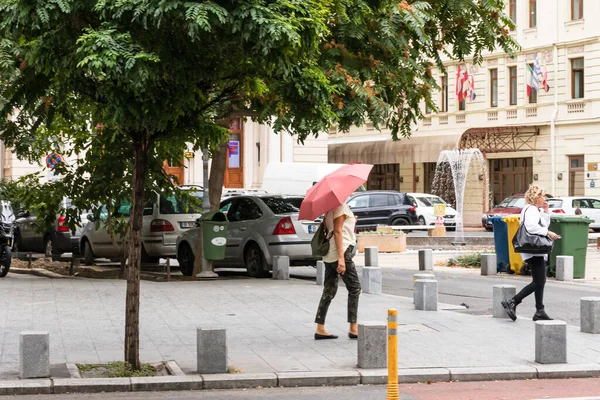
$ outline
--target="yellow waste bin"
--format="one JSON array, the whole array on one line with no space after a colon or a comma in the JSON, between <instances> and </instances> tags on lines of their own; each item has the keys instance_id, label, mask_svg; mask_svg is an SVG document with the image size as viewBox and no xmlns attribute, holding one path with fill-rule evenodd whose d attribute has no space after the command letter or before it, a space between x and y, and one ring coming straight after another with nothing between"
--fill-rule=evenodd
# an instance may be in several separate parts
<instances>
[{"instance_id":1,"label":"yellow waste bin","mask_svg":"<svg viewBox=\"0 0 600 400\"><path fill-rule=\"evenodd\" d=\"M524 264L521 254L515 252L512 242L514 236L519 227L520 221L520 215L511 215L502 218L507 225L508 237L509 261L509 266L506 271L509 273L523 274L524 270L522 268Z\"/></svg>"}]
</instances>

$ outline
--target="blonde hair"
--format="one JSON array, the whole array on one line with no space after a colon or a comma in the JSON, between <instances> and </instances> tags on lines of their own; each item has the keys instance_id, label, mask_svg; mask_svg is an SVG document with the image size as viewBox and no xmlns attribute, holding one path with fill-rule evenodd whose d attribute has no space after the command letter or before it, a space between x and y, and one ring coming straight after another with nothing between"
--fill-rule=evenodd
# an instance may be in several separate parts
<instances>
[{"instance_id":1,"label":"blonde hair","mask_svg":"<svg viewBox=\"0 0 600 400\"><path fill-rule=\"evenodd\" d=\"M545 195L545 190L544 190L538 186L532 184L525 193L524 195L526 203L531 204L535 204L536 200L539 195Z\"/></svg>"}]
</instances>

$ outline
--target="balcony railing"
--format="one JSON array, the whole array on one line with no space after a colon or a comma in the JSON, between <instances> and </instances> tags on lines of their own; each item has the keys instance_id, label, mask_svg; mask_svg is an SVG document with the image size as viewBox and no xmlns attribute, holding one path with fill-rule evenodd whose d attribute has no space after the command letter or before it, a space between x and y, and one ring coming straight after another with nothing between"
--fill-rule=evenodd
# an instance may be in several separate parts
<instances>
[{"instance_id":1,"label":"balcony railing","mask_svg":"<svg viewBox=\"0 0 600 400\"><path fill-rule=\"evenodd\" d=\"M466 122L466 115L464 114L457 114L456 117L456 123L458 124L462 124Z\"/></svg>"},{"instance_id":2,"label":"balcony railing","mask_svg":"<svg viewBox=\"0 0 600 400\"><path fill-rule=\"evenodd\" d=\"M498 119L498 111L490 111L487 113L487 117L488 121L497 121Z\"/></svg>"},{"instance_id":3,"label":"balcony railing","mask_svg":"<svg viewBox=\"0 0 600 400\"><path fill-rule=\"evenodd\" d=\"M440 116L439 119L439 124L442 125L447 125L448 123L448 116Z\"/></svg>"},{"instance_id":4,"label":"balcony railing","mask_svg":"<svg viewBox=\"0 0 600 400\"><path fill-rule=\"evenodd\" d=\"M431 126L432 124L431 118L425 118L421 121L423 121L423 126Z\"/></svg>"},{"instance_id":5,"label":"balcony railing","mask_svg":"<svg viewBox=\"0 0 600 400\"><path fill-rule=\"evenodd\" d=\"M506 119L517 119L518 113L516 109L511 109L506 111Z\"/></svg>"},{"instance_id":6,"label":"balcony railing","mask_svg":"<svg viewBox=\"0 0 600 400\"><path fill-rule=\"evenodd\" d=\"M527 107L525 110L526 118L532 118L537 117L537 106L533 107Z\"/></svg>"},{"instance_id":7,"label":"balcony railing","mask_svg":"<svg viewBox=\"0 0 600 400\"><path fill-rule=\"evenodd\" d=\"M583 101L579 101L575 102L571 102L567 104L567 110L568 114L578 113L582 113L585 112L585 102Z\"/></svg>"}]
</instances>

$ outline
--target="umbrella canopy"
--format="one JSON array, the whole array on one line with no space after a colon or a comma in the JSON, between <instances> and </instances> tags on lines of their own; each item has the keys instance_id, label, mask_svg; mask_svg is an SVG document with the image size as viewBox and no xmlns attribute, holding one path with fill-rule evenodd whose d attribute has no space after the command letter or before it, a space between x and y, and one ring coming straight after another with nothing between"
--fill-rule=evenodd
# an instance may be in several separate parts
<instances>
[{"instance_id":1,"label":"umbrella canopy","mask_svg":"<svg viewBox=\"0 0 600 400\"><path fill-rule=\"evenodd\" d=\"M367 164L348 164L327 175L308 190L305 198L302 203L300 208L299 219L309 220L313 220L320 216L326 212L334 209L345 202L349 195L366 182L373 165Z\"/></svg>"}]
</instances>

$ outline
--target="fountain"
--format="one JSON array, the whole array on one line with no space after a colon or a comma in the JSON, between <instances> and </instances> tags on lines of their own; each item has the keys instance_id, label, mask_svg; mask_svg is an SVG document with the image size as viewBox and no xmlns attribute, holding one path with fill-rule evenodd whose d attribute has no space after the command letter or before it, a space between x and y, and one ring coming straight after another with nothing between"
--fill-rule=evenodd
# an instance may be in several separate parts
<instances>
[{"instance_id":1,"label":"fountain","mask_svg":"<svg viewBox=\"0 0 600 400\"><path fill-rule=\"evenodd\" d=\"M459 150L445 150L440 153L436 166L435 175L432 184L432 188L441 188L442 184L442 178L447 172L451 172L452 180L454 190L456 209L456 238L452 245L465 245L464 238L464 230L463 225L465 188L466 188L470 168L473 176L473 172L477 172L477 176L482 173L485 180L487 176L487 170L485 160L482 153L479 149L461 149ZM481 179L475 178L478 182ZM439 195L443 193L436 193ZM484 190L486 189L484 184Z\"/></svg>"}]
</instances>

